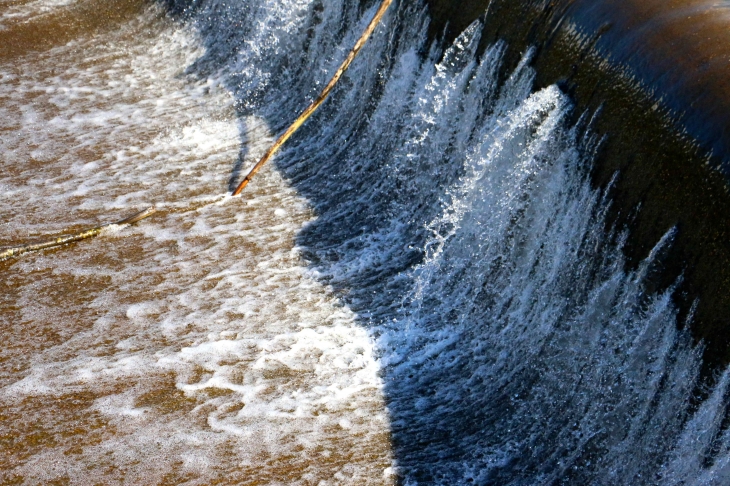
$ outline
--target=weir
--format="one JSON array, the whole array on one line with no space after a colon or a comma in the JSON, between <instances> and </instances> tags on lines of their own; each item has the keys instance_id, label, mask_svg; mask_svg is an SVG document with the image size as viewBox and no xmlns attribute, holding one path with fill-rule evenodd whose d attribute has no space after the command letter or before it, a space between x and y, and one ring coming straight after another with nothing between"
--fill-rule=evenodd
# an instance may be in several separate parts
<instances>
[{"instance_id":1,"label":"weir","mask_svg":"<svg viewBox=\"0 0 730 486\"><path fill-rule=\"evenodd\" d=\"M699 299L692 327L695 337L707 343L706 362L709 368L730 361L730 298L730 209L728 161L730 152L730 99L727 95L730 76L730 50L726 38L730 7L724 3L695 0L665 2L561 1L553 2L484 0L458 3L429 0L434 21L429 31L434 39L445 31L449 40L489 9L492 15L487 15L483 42L507 39L513 65L528 47L535 46L536 86L547 86L556 83L577 103L576 113L601 111L593 128L606 139L593 164L593 183L600 188L613 181L611 224L630 229L631 235L623 251L634 268L666 230L675 225L680 232L654 284L658 290L667 288L681 276L682 283L675 297L685 313Z\"/></svg>"},{"instance_id":2,"label":"weir","mask_svg":"<svg viewBox=\"0 0 730 486\"><path fill-rule=\"evenodd\" d=\"M560 5L496 2L467 4L478 17L491 5L481 24L462 23L443 44L444 52L429 43L441 33L438 22L427 30L427 16L419 5L401 4L370 45L367 56L276 161L279 169L313 205L319 217L297 238L312 266L347 302L378 341L396 463L404 483L476 484L677 484L726 480L725 373L701 395L702 349L690 337L688 327L709 343L706 358L722 372L727 353L724 330L724 271L715 257L723 251L725 184L722 174L706 168L707 154L638 83L595 51L593 37L553 22ZM264 113L274 127L314 96L311 86L321 85L363 22L355 13L373 6L319 2L296 21L310 26L291 35L275 30L293 21L283 2L249 10L245 5L175 3L210 41L208 54L197 66L203 74L225 66L241 112ZM249 16L258 19L256 26L223 44L218 35ZM438 19L458 18L460 8L431 3ZM250 51L251 39L275 39L265 50ZM243 60L259 59L253 71Z\"/></svg>"},{"instance_id":3,"label":"weir","mask_svg":"<svg viewBox=\"0 0 730 486\"><path fill-rule=\"evenodd\" d=\"M428 0L434 20L432 34L439 32L448 24L451 38L490 8L495 13L490 20L492 35L500 31L504 37L519 36L544 50L550 50L553 41L568 32L579 39L584 56L591 50L613 66L614 70L638 85L650 96L661 102L662 108L670 110L675 119L721 166L721 170L727 175L729 129L727 92L729 71L726 38L727 24L730 20L730 4L710 0L628 1L609 0L594 2L586 0L552 1L529 0L514 2L479 0L458 3L441 0ZM517 24L527 28L517 35ZM575 64L580 64L580 58L574 58Z\"/></svg>"},{"instance_id":4,"label":"weir","mask_svg":"<svg viewBox=\"0 0 730 486\"><path fill-rule=\"evenodd\" d=\"M655 22L676 6L703 7L698 3L607 2L395 1L363 50L320 109L293 135L239 199L224 196L322 90L374 16L379 0L167 0L146 4L130 3L110 26L51 45L24 44L0 59L3 148L2 205L8 209L0 240L57 229L74 213L83 229L109 212L157 202L158 217L101 236L91 244L0 262L4 276L0 307L8 344L0 358L1 437L11 453L0 464L2 480L178 484L614 484L706 485L730 483L728 309L728 197L721 135L698 128L721 113L691 102L693 88L707 94L721 63L707 63L707 76L691 78L690 51L662 49L670 33L683 40L688 20ZM45 0L38 4L65 15L31 17L49 29L89 2ZM29 38L25 27L7 37ZM660 74L669 65L679 77Z\"/></svg>"}]
</instances>

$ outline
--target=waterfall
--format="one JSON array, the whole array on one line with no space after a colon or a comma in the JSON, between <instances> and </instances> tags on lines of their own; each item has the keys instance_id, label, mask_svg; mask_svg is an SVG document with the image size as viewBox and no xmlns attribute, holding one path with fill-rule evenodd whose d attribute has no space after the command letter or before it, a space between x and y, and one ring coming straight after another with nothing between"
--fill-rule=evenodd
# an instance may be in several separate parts
<instances>
[{"instance_id":1,"label":"waterfall","mask_svg":"<svg viewBox=\"0 0 730 486\"><path fill-rule=\"evenodd\" d=\"M728 292L725 210L730 204L721 170L672 124L670 104L652 98L645 80L613 65L599 50L622 44L619 30L600 40L557 6L590 7L602 2L470 1L468 11L480 10L454 34L437 19L436 0L397 0L331 95L237 199L229 194L275 138L315 99L371 20L380 2L373 0L38 0L1 2L9 6L0 16L0 241L3 245L76 231L155 204L158 213L133 227L107 226L98 239L0 262L0 329L0 443L0 482L32 484L247 484L730 485L730 378L721 331ZM546 21L550 14L567 20L559 26ZM656 86L683 87L667 78Z\"/></svg>"},{"instance_id":2,"label":"waterfall","mask_svg":"<svg viewBox=\"0 0 730 486\"><path fill-rule=\"evenodd\" d=\"M724 425L728 373L721 374L708 398L696 405L701 348L693 345L686 329L693 314L681 323L671 297L675 287L656 293L646 282L672 244L677 230L671 226L636 270L627 270L621 250L629 234L606 223L611 202L606 190L592 188L589 173L600 141L592 132L592 112L574 118L571 98L554 85L534 90L530 50L506 80L499 79L505 44L499 42L479 51L481 23L474 23L443 52L428 43L423 6L403 3L389 15L330 101L277 158L277 168L313 206L318 216L297 238L318 278L332 287L358 314L358 322L376 338L397 467L406 484L722 484L728 481L728 434ZM207 2L189 6L188 16L202 33L210 51L196 68L202 73L221 71L241 110L265 117L272 126L281 127L315 95L374 11L374 5L361 13L357 2L278 0L255 5L244 2Z\"/></svg>"}]
</instances>

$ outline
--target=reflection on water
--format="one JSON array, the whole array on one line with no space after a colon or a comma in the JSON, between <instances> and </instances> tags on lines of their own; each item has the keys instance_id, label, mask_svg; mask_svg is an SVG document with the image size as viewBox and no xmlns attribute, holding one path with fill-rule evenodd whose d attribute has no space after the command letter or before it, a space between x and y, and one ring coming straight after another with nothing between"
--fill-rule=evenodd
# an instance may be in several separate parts
<instances>
[{"instance_id":1,"label":"reflection on water","mask_svg":"<svg viewBox=\"0 0 730 486\"><path fill-rule=\"evenodd\" d=\"M730 3L723 0L603 0L599 2L586 0L565 3L568 7L568 20L575 23L578 31L597 41L596 46L599 52L616 64L625 66L630 75L650 91L680 119L682 127L706 149L723 162L723 171L726 177L730 176L729 144L730 134L730 99L727 95L730 89L729 40L727 34L730 17Z\"/></svg>"},{"instance_id":2,"label":"reflection on water","mask_svg":"<svg viewBox=\"0 0 730 486\"><path fill-rule=\"evenodd\" d=\"M0 246L112 220L154 203L161 213L135 227L110 229L100 239L0 263L0 327L4 336L0 357L0 442L7 453L0 455L0 480L33 484L64 480L72 483L179 484L187 480L197 484L287 484L388 483L391 464L387 424L370 336L355 324L355 315L309 274L293 241L296 233L314 214L273 169L262 173L243 200L224 198L234 166L250 166L272 140L266 121L255 117L235 118L231 97L214 77L193 81L181 73L203 53L193 33L166 20L160 10L132 0L118 3L63 0L41 0L3 3L0 37L6 47L0 55Z\"/></svg>"}]
</instances>

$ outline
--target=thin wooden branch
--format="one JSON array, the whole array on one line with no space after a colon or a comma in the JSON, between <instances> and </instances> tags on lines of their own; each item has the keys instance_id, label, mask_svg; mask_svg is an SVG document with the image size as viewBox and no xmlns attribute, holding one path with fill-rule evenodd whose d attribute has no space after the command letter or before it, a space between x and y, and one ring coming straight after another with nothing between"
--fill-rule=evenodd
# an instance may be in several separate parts
<instances>
[{"instance_id":1,"label":"thin wooden branch","mask_svg":"<svg viewBox=\"0 0 730 486\"><path fill-rule=\"evenodd\" d=\"M56 247L94 237L100 234L102 230L112 225L118 225L133 224L150 216L156 212L155 207L150 207L133 215L113 223L109 223L73 234L60 236L53 239L35 243L24 244L19 246L0 249L0 261L19 256L25 253Z\"/></svg>"},{"instance_id":2,"label":"thin wooden branch","mask_svg":"<svg viewBox=\"0 0 730 486\"><path fill-rule=\"evenodd\" d=\"M267 151L264 155L245 177L232 194L234 196L238 196L252 179L255 175L318 108L324 102L372 34L391 4L394 0L384 0L368 26L328 84L321 93ZM92 228L70 235L63 235L53 239L35 243L30 243L8 248L0 248L0 261L19 256L25 253L56 247L91 238L100 234L104 228L113 225L133 224L154 214L156 210L151 207L122 220Z\"/></svg>"},{"instance_id":3,"label":"thin wooden branch","mask_svg":"<svg viewBox=\"0 0 730 486\"><path fill-rule=\"evenodd\" d=\"M232 194L234 196L239 195L248 184L256 173L261 169L280 148L303 124L319 107L325 100L343 75L375 29L391 4L393 0L384 0L376 13L374 17L345 60L316 100L310 104L307 108L267 151L241 182Z\"/></svg>"}]
</instances>

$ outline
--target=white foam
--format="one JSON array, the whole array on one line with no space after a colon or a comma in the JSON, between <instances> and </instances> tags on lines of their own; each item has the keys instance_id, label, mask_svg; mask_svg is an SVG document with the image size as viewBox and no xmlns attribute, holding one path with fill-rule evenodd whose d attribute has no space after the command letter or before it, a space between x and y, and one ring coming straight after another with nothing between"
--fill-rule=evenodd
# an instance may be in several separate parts
<instances>
[{"instance_id":1,"label":"white foam","mask_svg":"<svg viewBox=\"0 0 730 486\"><path fill-rule=\"evenodd\" d=\"M235 118L232 96L215 79L189 80L181 72L204 53L192 31L159 19L159 11L152 9L141 19L104 38L83 39L0 67L0 125L8 170L0 175L0 203L9 215L0 227L2 240L14 241L20 234L52 234L72 225L95 225L153 204L159 213L134 226L108 226L97 240L52 253L36 253L15 261L10 270L23 284L16 295L25 321L39 323L59 319L58 325L70 327L65 338L28 358L28 368L0 390L1 399L19 406L25 398L87 392L99 394L88 413L100 413L113 430L94 445L86 445L80 454L65 455L61 446L40 451L16 465L14 472L36 482L56 478L53 464L60 464L72 482L113 481L99 465L109 463L125 471L126 481L152 483L179 467L202 480L254 465L263 479L285 468L300 468L302 476L325 481L339 471L379 477L390 462L386 437L388 428L371 336L356 324L356 316L325 287L309 276L293 238L313 215L306 202L270 166L249 186L244 199L227 196L230 174L241 157L243 170L250 168L273 139L263 118ZM345 465L317 459L327 450L334 458L344 449L370 447L376 459L354 459ZM169 410L147 397L170 379L183 398ZM61 303L39 300L57 281L83 281ZM262 456L288 458L286 464L259 465ZM37 13L61 3L26 4ZM75 295L89 282L96 286L83 300ZM31 276L40 268L51 271L46 280ZM47 428L60 432L67 424L49 423ZM43 413L30 407L26 414Z\"/></svg>"},{"instance_id":2,"label":"white foam","mask_svg":"<svg viewBox=\"0 0 730 486\"><path fill-rule=\"evenodd\" d=\"M35 0L24 2L2 2L11 4L3 6L3 11L0 15L0 30L5 25L11 22L29 21L33 18L46 14L60 8L66 7L72 5L79 0Z\"/></svg>"},{"instance_id":3,"label":"white foam","mask_svg":"<svg viewBox=\"0 0 730 486\"><path fill-rule=\"evenodd\" d=\"M277 157L278 166L318 204L319 219L273 167L267 167L247 189L243 200L225 195L273 140L266 120L285 126L327 80L370 18L355 1L272 0L265 2L203 2L195 15L212 51L204 52L190 30L144 22L102 46L84 39L0 68L0 118L8 170L0 175L0 203L9 210L0 238L60 231L72 220L81 225L154 203L161 213L138 225L109 231L101 239L62 251L28 255L12 265L12 311L22 325L7 327L12 338L38 351L14 356L23 366L0 391L8 408L18 407L60 437L67 427L22 404L92 391L97 394L86 414L98 414L113 431L73 455L56 446L37 451L15 469L37 483L57 478L56 463L75 481L153 483L172 470L188 477L175 480L204 483L223 476L228 482L351 484L423 480L446 483L552 484L562 482L625 484L648 478L691 484L721 483L727 467L730 436L722 427L728 378L695 410L689 404L698 376L700 351L679 328L670 293L647 295L643 280L672 241L672 229L635 273L625 270L619 244L604 231L607 202L587 177L595 140L569 125L570 100L556 86L533 92L529 52L501 87L497 82L504 45L491 46L479 57L479 24L472 25L443 56L425 42L426 25L416 5L401 3L397 30L381 26L332 97ZM389 432L399 439L398 464L389 457ZM203 60L190 80L180 72L200 56ZM359 316L334 296L334 288L359 307ZM123 479L101 470L107 465L124 469ZM47 346L44 323L58 334ZM303 252L313 256L313 271L302 260ZM382 394L387 392L390 418L385 413ZM381 370L372 349L377 337Z\"/></svg>"}]
</instances>

